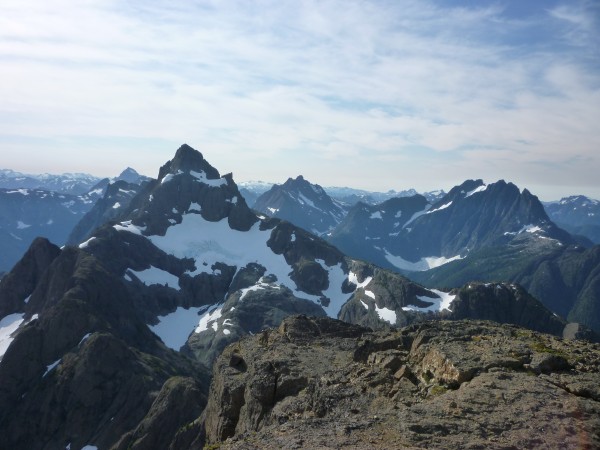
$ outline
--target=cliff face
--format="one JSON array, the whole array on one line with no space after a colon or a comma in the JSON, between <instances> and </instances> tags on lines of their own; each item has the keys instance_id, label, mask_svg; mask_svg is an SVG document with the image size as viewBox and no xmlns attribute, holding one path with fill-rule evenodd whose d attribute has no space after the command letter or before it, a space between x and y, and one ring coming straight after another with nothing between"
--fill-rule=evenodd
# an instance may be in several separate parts
<instances>
[{"instance_id":1,"label":"cliff face","mask_svg":"<svg viewBox=\"0 0 600 450\"><path fill-rule=\"evenodd\" d=\"M600 346L580 341L568 341L513 326L478 321L430 322L411 326L398 331L378 332L331 319L297 316L284 320L279 328L243 340L228 347L215 363L208 404L202 418L207 444L222 442L220 448L266 449L299 448L598 448L600 444Z\"/></svg>"}]
</instances>

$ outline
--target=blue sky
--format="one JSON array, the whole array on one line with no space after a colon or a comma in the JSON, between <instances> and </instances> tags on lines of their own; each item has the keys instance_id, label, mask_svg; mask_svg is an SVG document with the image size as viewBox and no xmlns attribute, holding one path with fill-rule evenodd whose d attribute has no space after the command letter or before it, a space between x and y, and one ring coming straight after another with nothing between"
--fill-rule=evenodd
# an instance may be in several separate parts
<instances>
[{"instance_id":1,"label":"blue sky","mask_svg":"<svg viewBox=\"0 0 600 450\"><path fill-rule=\"evenodd\" d=\"M222 173L233 172L236 181L256 179L279 182L302 173L311 182L379 190L415 188L419 190L448 189L468 178L512 181L547 200L579 192L600 199L600 2L594 0L546 1L425 0L371 1L332 0L222 1L2 0L0 14L0 167L32 173L78 171L103 176L115 175L128 165L152 177L184 141L196 148Z\"/></svg>"}]
</instances>

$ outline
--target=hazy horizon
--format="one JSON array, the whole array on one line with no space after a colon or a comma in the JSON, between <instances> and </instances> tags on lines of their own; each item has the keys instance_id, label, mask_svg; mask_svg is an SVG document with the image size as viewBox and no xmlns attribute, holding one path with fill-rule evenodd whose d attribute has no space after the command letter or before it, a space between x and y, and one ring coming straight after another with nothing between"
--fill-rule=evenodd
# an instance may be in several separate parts
<instances>
[{"instance_id":1,"label":"hazy horizon","mask_svg":"<svg viewBox=\"0 0 600 450\"><path fill-rule=\"evenodd\" d=\"M132 5L110 0L36 2L32 0L6 0L0 7L0 58L3 74L0 110L0 167L26 173L86 172L96 176L117 176L127 165L152 178L184 141L198 150L222 173L233 172L236 181L260 180L278 183L301 174L321 186L345 186L373 191L449 189L465 180L480 178L489 183L504 178L548 201L577 193L600 199L600 13L599 3L589 0L549 0L544 2L447 0L345 1L168 2L159 0Z\"/></svg>"},{"instance_id":2,"label":"hazy horizon","mask_svg":"<svg viewBox=\"0 0 600 450\"><path fill-rule=\"evenodd\" d=\"M466 179L449 186L442 186L430 189L418 189L413 186L403 186L391 187L388 189L371 189L354 185L340 185L321 183L309 179L302 174L289 175L278 181L253 179L249 180L239 180L233 173L233 178L236 184L251 182L260 182L270 184L282 184L289 178L295 178L299 175L303 175L305 179L313 184L318 184L325 188L349 188L373 192L386 193L390 191L394 191L399 192L414 189L419 193L425 193L440 190L447 192L456 185L462 184ZM563 198L575 195L584 195L592 199L599 200L599 198L580 192L563 193L563 189L556 189L556 196L544 197L536 192L535 187L517 185L521 190L527 189L533 194L539 197L541 201L547 202L560 200ZM90 175L100 178L112 178L117 176L124 170L128 168L132 168L142 175L154 178L158 177L158 168L155 174L141 173L134 167L128 166L116 173L107 175L97 175L87 172L78 171L72 172L59 172L55 173L43 172L52 175L63 175L68 173ZM0 170L11 170L27 175L39 175L43 173L24 172L0 166ZM487 184L494 183L501 180L486 180L482 180ZM481 179L477 177L472 177L468 179ZM514 182L509 179L505 179L506 182ZM220 172L221 175L229 172Z\"/></svg>"}]
</instances>

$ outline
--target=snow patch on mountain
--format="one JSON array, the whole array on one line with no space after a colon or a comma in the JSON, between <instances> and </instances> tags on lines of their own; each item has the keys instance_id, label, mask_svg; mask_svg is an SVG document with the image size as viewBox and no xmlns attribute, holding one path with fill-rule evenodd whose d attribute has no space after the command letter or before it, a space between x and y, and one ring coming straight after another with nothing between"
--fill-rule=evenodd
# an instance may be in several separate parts
<instances>
[{"instance_id":1,"label":"snow patch on mountain","mask_svg":"<svg viewBox=\"0 0 600 450\"><path fill-rule=\"evenodd\" d=\"M223 178L213 179L207 179L205 171L197 172L190 170L190 175L197 179L195 180L205 184L212 187L219 187L227 184L227 180Z\"/></svg>"},{"instance_id":2,"label":"snow patch on mountain","mask_svg":"<svg viewBox=\"0 0 600 450\"><path fill-rule=\"evenodd\" d=\"M207 309L209 305L205 305L200 307L192 307L187 309L179 306L175 311L164 316L158 316L159 323L155 325L148 325L152 332L159 336L166 346L174 350L179 351L181 347L185 344L189 336L199 324L199 314Z\"/></svg>"},{"instance_id":3,"label":"snow patch on mountain","mask_svg":"<svg viewBox=\"0 0 600 450\"><path fill-rule=\"evenodd\" d=\"M44 374L43 373L42 378L46 377L51 371L59 365L62 359L63 358L61 358L48 365L46 370Z\"/></svg>"},{"instance_id":4,"label":"snow patch on mountain","mask_svg":"<svg viewBox=\"0 0 600 450\"><path fill-rule=\"evenodd\" d=\"M353 284L357 286L357 290L359 288L365 288L371 282L373 278L369 276L362 281L364 282L358 282L358 278L356 273L350 271L348 275L348 281Z\"/></svg>"},{"instance_id":5,"label":"snow patch on mountain","mask_svg":"<svg viewBox=\"0 0 600 450\"><path fill-rule=\"evenodd\" d=\"M380 308L375 304L375 310L378 315L380 319L388 322L393 325L395 324L397 319L396 312L390 309L384 307Z\"/></svg>"},{"instance_id":6,"label":"snow patch on mountain","mask_svg":"<svg viewBox=\"0 0 600 450\"><path fill-rule=\"evenodd\" d=\"M217 321L222 315L223 304L219 304L217 305L212 305L213 309L202 315L194 331L196 333L200 333L207 330L210 324L214 331L218 331L218 325Z\"/></svg>"},{"instance_id":7,"label":"snow patch on mountain","mask_svg":"<svg viewBox=\"0 0 600 450\"><path fill-rule=\"evenodd\" d=\"M463 259L460 255L458 255L451 257L438 256L422 257L419 261L413 262L406 260L402 257L391 254L387 249L384 249L385 253L385 258L393 265L399 269L410 271L423 271L442 266L453 261Z\"/></svg>"},{"instance_id":8,"label":"snow patch on mountain","mask_svg":"<svg viewBox=\"0 0 600 450\"><path fill-rule=\"evenodd\" d=\"M195 212L200 213L202 208L201 209L201 205L195 202L192 202L189 207L187 212Z\"/></svg>"},{"instance_id":9,"label":"snow patch on mountain","mask_svg":"<svg viewBox=\"0 0 600 450\"><path fill-rule=\"evenodd\" d=\"M180 169L178 172L174 174L170 173L166 174L161 181L161 184L164 184L174 179L175 176L183 173Z\"/></svg>"},{"instance_id":10,"label":"snow patch on mountain","mask_svg":"<svg viewBox=\"0 0 600 450\"><path fill-rule=\"evenodd\" d=\"M127 221L125 221L118 224L113 225L113 228L118 231L125 231L133 233L133 234L142 235L142 231L145 231L146 227L142 227L134 225L133 225L131 220Z\"/></svg>"},{"instance_id":11,"label":"snow patch on mountain","mask_svg":"<svg viewBox=\"0 0 600 450\"><path fill-rule=\"evenodd\" d=\"M183 216L181 223L168 228L164 236L148 236L149 240L160 249L179 258L194 258L196 270L188 274L194 276L200 273L212 273L212 267L215 263L219 262L235 267L243 267L258 260L267 270L266 274L274 274L279 282L296 291L296 285L289 276L291 269L283 255L276 255L267 245L272 230L259 230L260 222L255 223L251 229L244 232L231 229L226 218L216 222L205 221L200 215L188 215Z\"/></svg>"},{"instance_id":12,"label":"snow patch on mountain","mask_svg":"<svg viewBox=\"0 0 600 450\"><path fill-rule=\"evenodd\" d=\"M82 344L90 337L92 333L91 332L86 334L82 337L82 338L78 344L78 348Z\"/></svg>"},{"instance_id":13,"label":"snow patch on mountain","mask_svg":"<svg viewBox=\"0 0 600 450\"><path fill-rule=\"evenodd\" d=\"M543 229L536 225L530 224L525 226L518 232L520 233L524 232L531 233L535 233L541 231L543 231Z\"/></svg>"},{"instance_id":14,"label":"snow patch on mountain","mask_svg":"<svg viewBox=\"0 0 600 450\"><path fill-rule=\"evenodd\" d=\"M484 184L480 186L469 192L465 195L465 198L469 197L477 193L485 191L487 189L488 185Z\"/></svg>"},{"instance_id":15,"label":"snow patch on mountain","mask_svg":"<svg viewBox=\"0 0 600 450\"><path fill-rule=\"evenodd\" d=\"M302 204L306 204L311 207L315 209L320 209L315 206L314 202L304 195L305 194L299 193L298 195L298 199Z\"/></svg>"},{"instance_id":16,"label":"snow patch on mountain","mask_svg":"<svg viewBox=\"0 0 600 450\"><path fill-rule=\"evenodd\" d=\"M428 211L431 207L432 206L428 204L424 209L413 214L410 219L406 222L404 224L402 228L405 228L415 220L419 217L427 213Z\"/></svg>"},{"instance_id":17,"label":"snow patch on mountain","mask_svg":"<svg viewBox=\"0 0 600 450\"><path fill-rule=\"evenodd\" d=\"M151 285L155 284L164 285L179 290L179 278L176 276L168 272L150 265L150 268L142 271L137 271L129 269L138 279L147 285Z\"/></svg>"},{"instance_id":18,"label":"snow patch on mountain","mask_svg":"<svg viewBox=\"0 0 600 450\"><path fill-rule=\"evenodd\" d=\"M269 288L269 287L277 289L281 289L280 288L279 286L274 286L271 284L267 283L264 281L264 277L261 277L258 282L254 285L247 288L245 288L241 289L241 294L239 299L240 301L244 300L244 299L249 292L261 290Z\"/></svg>"},{"instance_id":19,"label":"snow patch on mountain","mask_svg":"<svg viewBox=\"0 0 600 450\"><path fill-rule=\"evenodd\" d=\"M0 320L0 362L4 355L10 344L14 339L11 335L17 330L24 320L24 313L15 313L6 316Z\"/></svg>"},{"instance_id":20,"label":"snow patch on mountain","mask_svg":"<svg viewBox=\"0 0 600 450\"><path fill-rule=\"evenodd\" d=\"M447 208L451 206L453 202L451 200L450 202L443 205L433 210L427 211L427 214L430 214Z\"/></svg>"},{"instance_id":21,"label":"snow patch on mountain","mask_svg":"<svg viewBox=\"0 0 600 450\"><path fill-rule=\"evenodd\" d=\"M417 296L418 299L422 301L427 303L431 303L431 305L426 307L410 306L401 307L405 311L412 311L425 313L428 312L440 312L444 310L451 311L450 306L451 302L456 298L456 296L436 289L431 289L429 290L439 298L434 298L426 296Z\"/></svg>"},{"instance_id":22,"label":"snow patch on mountain","mask_svg":"<svg viewBox=\"0 0 600 450\"><path fill-rule=\"evenodd\" d=\"M339 313L343 305L348 301L352 294L346 294L342 292L342 286L348 277L343 271L341 263L339 263L333 266L327 266L324 260L317 259L316 261L328 272L329 285L327 290L323 291L323 295L329 299L329 303L327 306L321 305L329 317L337 319ZM296 295L301 298L307 298L317 302L318 296L311 296L302 292L297 292Z\"/></svg>"},{"instance_id":23,"label":"snow patch on mountain","mask_svg":"<svg viewBox=\"0 0 600 450\"><path fill-rule=\"evenodd\" d=\"M87 240L79 245L78 247L81 249L84 249L88 247L89 243L95 239L97 238L94 236L93 236Z\"/></svg>"}]
</instances>

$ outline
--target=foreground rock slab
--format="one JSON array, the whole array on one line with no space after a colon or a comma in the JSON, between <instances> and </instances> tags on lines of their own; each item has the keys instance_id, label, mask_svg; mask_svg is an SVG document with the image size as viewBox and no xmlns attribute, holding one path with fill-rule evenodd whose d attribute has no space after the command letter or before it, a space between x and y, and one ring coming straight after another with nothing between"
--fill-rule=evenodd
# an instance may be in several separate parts
<instances>
[{"instance_id":1,"label":"foreground rock slab","mask_svg":"<svg viewBox=\"0 0 600 450\"><path fill-rule=\"evenodd\" d=\"M378 332L334 320L296 316L284 321L278 329L267 331L229 346L215 364L208 404L203 416L206 443L228 449L440 448L471 449L509 448L600 448L600 346L582 341L564 340L512 326L479 321L431 322L411 326L398 331Z\"/></svg>"}]
</instances>

